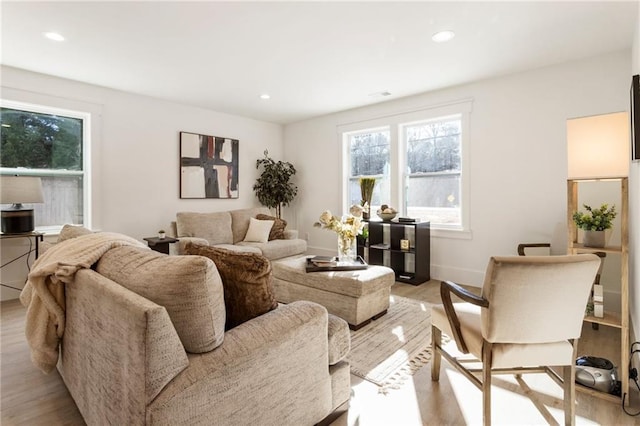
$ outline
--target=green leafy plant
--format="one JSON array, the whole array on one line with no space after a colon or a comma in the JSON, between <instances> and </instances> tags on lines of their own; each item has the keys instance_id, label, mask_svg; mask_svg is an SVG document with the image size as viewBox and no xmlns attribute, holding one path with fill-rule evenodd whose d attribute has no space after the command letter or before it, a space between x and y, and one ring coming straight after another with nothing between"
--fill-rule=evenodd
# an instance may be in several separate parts
<instances>
[{"instance_id":1,"label":"green leafy plant","mask_svg":"<svg viewBox=\"0 0 640 426\"><path fill-rule=\"evenodd\" d=\"M369 233L368 224L365 224L365 225L362 230L362 233L358 236L364 240L367 240L369 236Z\"/></svg>"},{"instance_id":2,"label":"green leafy plant","mask_svg":"<svg viewBox=\"0 0 640 426\"><path fill-rule=\"evenodd\" d=\"M268 156L268 151L264 150L265 158L256 160L256 169L263 167L263 171L252 188L261 204L267 207L275 209L277 218L281 218L281 210L282 206L287 206L294 199L297 194L297 186L290 181L291 177L296 174L296 170L291 163L279 161L275 161Z\"/></svg>"},{"instance_id":3,"label":"green leafy plant","mask_svg":"<svg viewBox=\"0 0 640 426\"><path fill-rule=\"evenodd\" d=\"M578 228L588 231L603 231L612 227L612 221L617 215L614 204L611 208L605 203L599 208L595 209L585 204L583 206L588 213L576 212L573 215L573 219Z\"/></svg>"}]
</instances>

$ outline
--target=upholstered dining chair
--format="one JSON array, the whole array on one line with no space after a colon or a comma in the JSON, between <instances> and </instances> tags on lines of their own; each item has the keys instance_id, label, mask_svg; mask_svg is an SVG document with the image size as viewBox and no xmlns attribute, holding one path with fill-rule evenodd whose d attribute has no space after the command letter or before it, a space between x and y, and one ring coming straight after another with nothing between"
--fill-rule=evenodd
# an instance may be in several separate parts
<instances>
[{"instance_id":1,"label":"upholstered dining chair","mask_svg":"<svg viewBox=\"0 0 640 426\"><path fill-rule=\"evenodd\" d=\"M438 381L442 355L483 392L483 424L491 425L491 374L519 374L535 372L547 372L564 390L565 424L575 424L575 361L585 308L591 287L600 264L600 259L591 253L571 256L520 256L492 257L488 263L481 297L452 282L446 281L441 282L442 304L432 308L432 340L433 354L431 375L433 381ZM459 352L474 355L477 366L480 361L482 368L470 369L463 365L469 359L461 360L443 349L441 336L443 332L454 339ZM451 293L462 299L464 303L452 303ZM562 377L549 367L562 367Z\"/></svg>"}]
</instances>

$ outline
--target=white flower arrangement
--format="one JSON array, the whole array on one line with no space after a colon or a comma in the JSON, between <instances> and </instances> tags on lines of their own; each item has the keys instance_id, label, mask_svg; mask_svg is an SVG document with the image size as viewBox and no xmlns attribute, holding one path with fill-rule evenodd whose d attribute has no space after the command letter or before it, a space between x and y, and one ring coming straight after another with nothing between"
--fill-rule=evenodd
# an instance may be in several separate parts
<instances>
[{"instance_id":1,"label":"white flower arrangement","mask_svg":"<svg viewBox=\"0 0 640 426\"><path fill-rule=\"evenodd\" d=\"M348 215L343 218L333 215L328 209L321 214L318 222L314 223L314 227L331 230L337 233L340 238L347 239L352 239L361 234L364 226L362 219L362 214L364 210L362 206L353 204L351 207Z\"/></svg>"}]
</instances>

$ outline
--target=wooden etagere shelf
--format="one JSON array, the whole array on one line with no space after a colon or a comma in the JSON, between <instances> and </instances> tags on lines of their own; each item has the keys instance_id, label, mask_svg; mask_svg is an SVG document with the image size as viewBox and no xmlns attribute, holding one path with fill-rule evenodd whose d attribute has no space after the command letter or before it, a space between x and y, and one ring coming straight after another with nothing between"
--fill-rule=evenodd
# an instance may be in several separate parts
<instances>
[{"instance_id":1,"label":"wooden etagere shelf","mask_svg":"<svg viewBox=\"0 0 640 426\"><path fill-rule=\"evenodd\" d=\"M624 177L601 179L608 182L615 181L620 182L620 190L621 200L619 212L620 216L620 246L609 246L602 248L586 247L578 241L578 231L573 219L573 214L579 209L578 202L579 183L598 181L598 179L568 179L568 207L567 211L568 235L568 254L602 252L620 254L620 303L621 309L620 313L607 311L606 306L607 302L605 299L605 309L603 319L590 315L585 316L585 322L598 324L603 326L595 333L619 333L619 352L615 350L617 358L613 359L609 358L616 366L621 383L621 396L629 391L628 367L630 354L629 317L628 261L628 178ZM578 390L603 399L620 402L621 397L601 392L582 386L576 386ZM589 355L607 357L598 354L598 347L591 347ZM629 397L624 403L629 404Z\"/></svg>"}]
</instances>

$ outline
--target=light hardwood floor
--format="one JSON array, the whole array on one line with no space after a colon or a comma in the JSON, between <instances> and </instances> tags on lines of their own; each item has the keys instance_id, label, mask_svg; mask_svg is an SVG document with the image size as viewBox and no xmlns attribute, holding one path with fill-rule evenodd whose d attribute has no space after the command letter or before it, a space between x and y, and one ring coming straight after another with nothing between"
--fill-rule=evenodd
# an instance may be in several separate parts
<instances>
[{"instance_id":1,"label":"light hardwood floor","mask_svg":"<svg viewBox=\"0 0 640 426\"><path fill-rule=\"evenodd\" d=\"M482 403L480 391L443 360L440 381L431 383L429 366L424 366L413 376L407 378L405 384L385 395L379 394L376 386L352 375L352 397L349 411L335 421L334 426L407 425L449 425L480 424L482 420ZM16 425L83 425L83 420L57 372L45 376L31 364L23 330L25 309L16 300L1 303L0 379L0 422L3 426ZM512 376L498 376L494 378L493 394L493 408L494 424L562 424L562 390L552 381L543 375L524 375L519 384ZM577 424L627 425L640 424L640 417L628 417L618 405L579 393L577 401ZM418 286L396 283L392 290L393 294L434 303L439 303L439 282L431 281ZM640 402L637 393L632 398L632 410L640 410Z\"/></svg>"}]
</instances>

